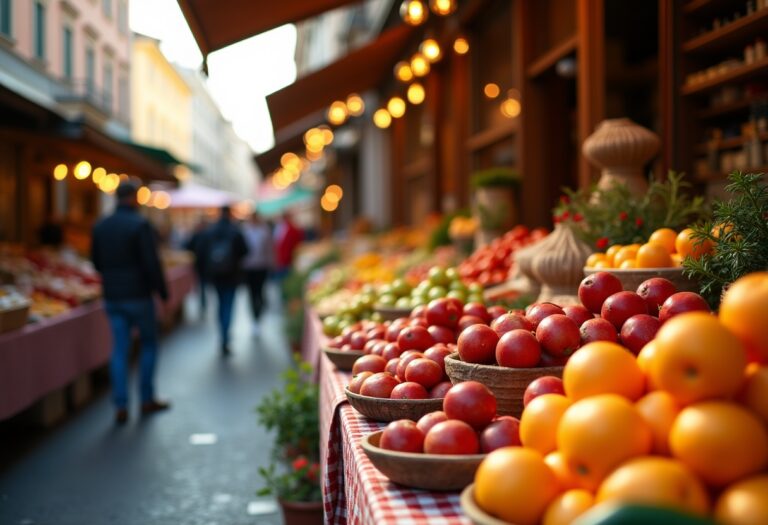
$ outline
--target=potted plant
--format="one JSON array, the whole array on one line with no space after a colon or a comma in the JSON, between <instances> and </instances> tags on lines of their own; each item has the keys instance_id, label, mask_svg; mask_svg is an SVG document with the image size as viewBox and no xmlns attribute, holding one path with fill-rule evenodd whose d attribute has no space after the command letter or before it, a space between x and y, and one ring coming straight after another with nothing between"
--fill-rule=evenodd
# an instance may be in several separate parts
<instances>
[{"instance_id":1,"label":"potted plant","mask_svg":"<svg viewBox=\"0 0 768 525\"><path fill-rule=\"evenodd\" d=\"M318 412L319 394L318 386L313 380L313 369L311 365L296 358L295 365L282 373L283 387L274 389L259 404L256 409L259 423L275 434L271 463L266 467L258 468L265 484L257 494L275 496L280 504L287 524L296 525L323 523L323 509L319 475L319 416Z\"/></svg>"},{"instance_id":2,"label":"potted plant","mask_svg":"<svg viewBox=\"0 0 768 525\"><path fill-rule=\"evenodd\" d=\"M508 167L495 167L489 169L476 172L472 175L470 182L474 192L473 205L473 214L477 219L479 226L476 241L476 245L484 245L513 227L517 220L516 205L516 190L520 183L520 175Z\"/></svg>"}]
</instances>

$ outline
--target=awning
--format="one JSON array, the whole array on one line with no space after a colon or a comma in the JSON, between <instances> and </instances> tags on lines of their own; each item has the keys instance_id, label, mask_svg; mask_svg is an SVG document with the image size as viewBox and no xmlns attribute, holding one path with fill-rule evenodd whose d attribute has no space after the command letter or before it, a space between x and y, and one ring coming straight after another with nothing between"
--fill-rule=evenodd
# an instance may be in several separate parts
<instances>
[{"instance_id":1,"label":"awning","mask_svg":"<svg viewBox=\"0 0 768 525\"><path fill-rule=\"evenodd\" d=\"M235 204L246 199L225 191L211 188L195 184L188 183L181 187L167 192L171 198L170 207L178 209L183 208L196 208L200 209L211 208L219 208L223 206Z\"/></svg>"},{"instance_id":2,"label":"awning","mask_svg":"<svg viewBox=\"0 0 768 525\"><path fill-rule=\"evenodd\" d=\"M325 123L325 113L321 111L312 114L288 127L282 129L275 133L275 145L268 151L255 155L254 159L262 173L266 175L272 172L280 167L280 160L283 154L290 152L300 154L304 149L303 135L308 129L321 125Z\"/></svg>"},{"instance_id":3,"label":"awning","mask_svg":"<svg viewBox=\"0 0 768 525\"><path fill-rule=\"evenodd\" d=\"M177 0L204 57L212 52L250 37L285 24L297 22L345 5L359 2L361 0L281 0L275 1L259 0Z\"/></svg>"},{"instance_id":4,"label":"awning","mask_svg":"<svg viewBox=\"0 0 768 525\"><path fill-rule=\"evenodd\" d=\"M286 209L298 204L315 198L315 192L295 185L283 190L278 190L271 186L270 182L263 182L258 191L258 198L256 204L256 211L265 216L271 216L279 214Z\"/></svg>"},{"instance_id":5,"label":"awning","mask_svg":"<svg viewBox=\"0 0 768 525\"><path fill-rule=\"evenodd\" d=\"M397 61L403 58L402 54L408 44L413 28L403 24L383 32L375 41L353 51L342 58L324 68L306 75L290 85L267 96L266 98L272 121L276 133L318 110L325 110L334 100L343 100L352 92L361 93L381 85L387 77L392 76L392 68Z\"/></svg>"}]
</instances>

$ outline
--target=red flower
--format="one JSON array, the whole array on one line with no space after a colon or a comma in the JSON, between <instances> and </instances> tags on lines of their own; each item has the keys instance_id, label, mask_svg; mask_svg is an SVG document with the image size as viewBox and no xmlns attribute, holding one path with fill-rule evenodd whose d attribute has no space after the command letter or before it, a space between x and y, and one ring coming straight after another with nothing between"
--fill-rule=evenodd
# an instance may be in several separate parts
<instances>
[{"instance_id":1,"label":"red flower","mask_svg":"<svg viewBox=\"0 0 768 525\"><path fill-rule=\"evenodd\" d=\"M640 217L639 217L635 219L635 223L637 227L642 227L644 223L643 219Z\"/></svg>"},{"instance_id":2,"label":"red flower","mask_svg":"<svg viewBox=\"0 0 768 525\"><path fill-rule=\"evenodd\" d=\"M564 204L569 204L570 202L570 198L566 195L562 195L560 198L560 202Z\"/></svg>"},{"instance_id":3,"label":"red flower","mask_svg":"<svg viewBox=\"0 0 768 525\"><path fill-rule=\"evenodd\" d=\"M619 214L619 220L624 221L628 219L628 213L625 211L621 211Z\"/></svg>"},{"instance_id":4,"label":"red flower","mask_svg":"<svg viewBox=\"0 0 768 525\"><path fill-rule=\"evenodd\" d=\"M319 474L320 466L318 462L313 462L310 466L307 472L307 477L310 481L314 482L318 480Z\"/></svg>"},{"instance_id":5,"label":"red flower","mask_svg":"<svg viewBox=\"0 0 768 525\"><path fill-rule=\"evenodd\" d=\"M556 224L560 222L561 220L559 216L557 215L553 215L553 222Z\"/></svg>"},{"instance_id":6,"label":"red flower","mask_svg":"<svg viewBox=\"0 0 768 525\"><path fill-rule=\"evenodd\" d=\"M562 212L561 217L560 215L561 220L567 220L570 216L570 212L567 210L566 210Z\"/></svg>"},{"instance_id":7,"label":"red flower","mask_svg":"<svg viewBox=\"0 0 768 525\"><path fill-rule=\"evenodd\" d=\"M579 213L575 213L573 217L573 219L575 222L579 222L583 220L583 215Z\"/></svg>"},{"instance_id":8,"label":"red flower","mask_svg":"<svg viewBox=\"0 0 768 525\"><path fill-rule=\"evenodd\" d=\"M609 240L607 237L600 237L596 242L596 247L601 250L605 249L608 246Z\"/></svg>"},{"instance_id":9,"label":"red flower","mask_svg":"<svg viewBox=\"0 0 768 525\"><path fill-rule=\"evenodd\" d=\"M293 460L292 464L293 470L298 471L304 469L309 463L306 457L302 456L300 456Z\"/></svg>"}]
</instances>

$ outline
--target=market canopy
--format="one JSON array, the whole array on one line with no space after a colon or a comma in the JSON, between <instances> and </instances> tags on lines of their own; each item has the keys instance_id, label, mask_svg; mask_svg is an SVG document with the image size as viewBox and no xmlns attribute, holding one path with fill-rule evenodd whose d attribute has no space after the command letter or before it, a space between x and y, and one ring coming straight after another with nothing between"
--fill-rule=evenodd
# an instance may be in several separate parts
<instances>
[{"instance_id":1,"label":"market canopy","mask_svg":"<svg viewBox=\"0 0 768 525\"><path fill-rule=\"evenodd\" d=\"M256 206L256 210L261 214L265 216L273 216L281 213L286 209L298 204L315 198L314 192L308 189L295 185L293 185L285 189L276 189L270 182L266 181L259 186Z\"/></svg>"},{"instance_id":2,"label":"market canopy","mask_svg":"<svg viewBox=\"0 0 768 525\"><path fill-rule=\"evenodd\" d=\"M254 0L177 0L204 58L212 52L250 37L285 24L297 22L349 4L360 2L360 0L282 0L276 1Z\"/></svg>"},{"instance_id":3,"label":"market canopy","mask_svg":"<svg viewBox=\"0 0 768 525\"><path fill-rule=\"evenodd\" d=\"M244 199L232 193L195 184L188 183L179 188L166 191L170 197L170 208L219 208L226 205L232 205L244 200Z\"/></svg>"},{"instance_id":4,"label":"market canopy","mask_svg":"<svg viewBox=\"0 0 768 525\"><path fill-rule=\"evenodd\" d=\"M306 75L290 85L267 96L267 103L276 135L282 130L319 110L325 110L335 100L344 100L352 92L362 93L379 86L392 74L393 65L402 57L413 31L411 27L404 24L388 30L370 43L351 52L342 58L324 68Z\"/></svg>"}]
</instances>

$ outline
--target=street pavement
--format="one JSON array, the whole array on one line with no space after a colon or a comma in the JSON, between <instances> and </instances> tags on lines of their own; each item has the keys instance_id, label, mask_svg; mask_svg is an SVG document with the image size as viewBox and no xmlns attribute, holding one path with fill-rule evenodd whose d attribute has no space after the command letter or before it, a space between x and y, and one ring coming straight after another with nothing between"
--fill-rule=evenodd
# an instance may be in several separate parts
<instances>
[{"instance_id":1,"label":"street pavement","mask_svg":"<svg viewBox=\"0 0 768 525\"><path fill-rule=\"evenodd\" d=\"M254 408L265 393L280 384L279 374L291 363L290 352L282 330L282 318L276 307L271 307L262 320L260 336L253 336L245 289L238 294L233 332L232 355L224 360L220 355L212 307L201 320L195 296L188 299L182 324L162 338L157 378L158 398L171 400L173 409L144 418L139 417L136 396L128 424L116 428L108 392L104 392L82 410L25 449L7 465L0 466L0 524L5 525L279 525L283 522L274 499L255 496L262 483L256 469L268 463L272 439L257 423ZM270 288L270 305L277 304L277 290ZM135 374L132 379L132 394L138 391Z\"/></svg>"}]
</instances>

